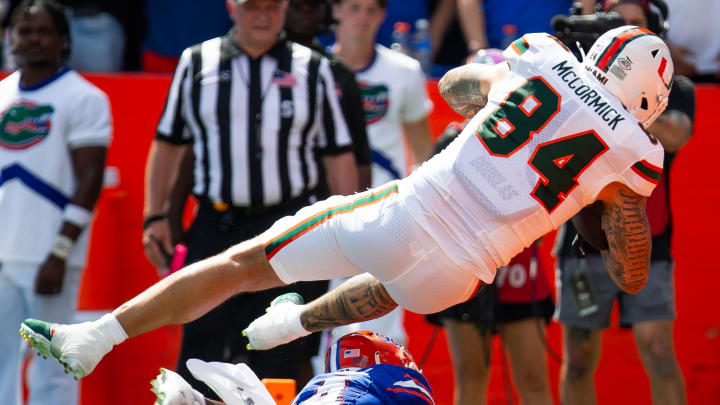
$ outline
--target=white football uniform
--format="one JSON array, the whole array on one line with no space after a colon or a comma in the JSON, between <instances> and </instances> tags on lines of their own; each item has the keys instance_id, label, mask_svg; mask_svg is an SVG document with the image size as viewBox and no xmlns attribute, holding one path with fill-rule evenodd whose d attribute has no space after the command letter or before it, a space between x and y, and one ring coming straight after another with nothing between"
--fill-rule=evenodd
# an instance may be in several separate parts
<instances>
[{"instance_id":1,"label":"white football uniform","mask_svg":"<svg viewBox=\"0 0 720 405\"><path fill-rule=\"evenodd\" d=\"M28 317L50 320L54 322L70 323L74 321L81 270L85 265L88 243L89 223L77 240L66 262L66 270L61 292L50 296L36 294L34 286L37 272L47 257L62 224L63 209L75 193L76 181L71 155L73 149L85 147L107 147L111 136L110 109L107 96L72 70L63 69L44 82L30 88L20 87L20 72L15 72L0 82L0 309L0 396L4 403L20 403L20 387L21 341L17 332L17 325ZM77 404L77 382L66 376L63 368L58 362L35 362L29 370L30 405Z\"/></svg>"},{"instance_id":2,"label":"white football uniform","mask_svg":"<svg viewBox=\"0 0 720 405\"><path fill-rule=\"evenodd\" d=\"M357 196L335 197L299 211L295 216L281 219L263 236L272 266L284 282L322 278L324 273L349 275L367 271L380 280L399 305L416 312L434 312L469 298L478 279L488 284L493 281L496 268L507 264L510 259L542 235L559 226L596 198L601 190L613 182L621 182L642 196L649 196L660 176L664 150L601 84L554 38L545 34L529 34L516 41L504 52L510 67L509 75L491 88L487 106L476 115L452 144L397 184L378 188Z\"/></svg>"},{"instance_id":3,"label":"white football uniform","mask_svg":"<svg viewBox=\"0 0 720 405\"><path fill-rule=\"evenodd\" d=\"M108 146L111 136L110 111L108 99L105 94L72 70L67 70L52 81L36 89L24 89L19 86L20 72L15 72L0 83L0 230L0 262L40 263L44 261L61 226L63 207L74 194L76 185L71 156L72 150L79 147ZM67 261L69 266L82 267L85 262L88 241L87 226L77 241Z\"/></svg>"},{"instance_id":4,"label":"white football uniform","mask_svg":"<svg viewBox=\"0 0 720 405\"><path fill-rule=\"evenodd\" d=\"M599 192L611 182L621 182L640 195L649 196L659 178L663 162L663 150L659 142L647 134L614 96L605 90L566 48L549 35L531 33L516 41L504 53L511 68L510 76L491 89L487 106L474 117L457 140L438 156L421 167L407 182L417 197L419 213L410 212L457 264L471 272L475 267L479 277L488 283L492 281L496 269L477 269L478 254L490 254L497 267L504 265L525 247L541 236L564 223L586 205L596 200ZM427 211L442 217L443 221L428 220Z\"/></svg>"},{"instance_id":5,"label":"white football uniform","mask_svg":"<svg viewBox=\"0 0 720 405\"><path fill-rule=\"evenodd\" d=\"M405 55L388 49L380 45L376 45L374 59L367 68L355 74L362 96L369 143L372 151L372 186L377 187L389 181L404 178L407 174L407 165L408 161L404 139L403 124L417 121L426 117L432 109L432 103L428 97L425 85L426 81L419 62Z\"/></svg>"}]
</instances>

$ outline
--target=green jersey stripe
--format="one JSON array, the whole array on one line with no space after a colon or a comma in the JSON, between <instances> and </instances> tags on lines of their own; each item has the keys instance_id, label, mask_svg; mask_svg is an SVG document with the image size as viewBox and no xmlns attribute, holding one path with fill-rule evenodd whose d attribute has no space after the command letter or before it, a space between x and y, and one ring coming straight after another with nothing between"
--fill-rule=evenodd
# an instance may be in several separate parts
<instances>
[{"instance_id":1,"label":"green jersey stripe","mask_svg":"<svg viewBox=\"0 0 720 405\"><path fill-rule=\"evenodd\" d=\"M644 161L639 161L632 166L633 171L648 181L654 184L658 183L661 177L662 170Z\"/></svg>"},{"instance_id":2,"label":"green jersey stripe","mask_svg":"<svg viewBox=\"0 0 720 405\"><path fill-rule=\"evenodd\" d=\"M511 43L511 46L519 56L520 55L522 54L529 49L529 45L527 41L522 37L518 39Z\"/></svg>"}]
</instances>

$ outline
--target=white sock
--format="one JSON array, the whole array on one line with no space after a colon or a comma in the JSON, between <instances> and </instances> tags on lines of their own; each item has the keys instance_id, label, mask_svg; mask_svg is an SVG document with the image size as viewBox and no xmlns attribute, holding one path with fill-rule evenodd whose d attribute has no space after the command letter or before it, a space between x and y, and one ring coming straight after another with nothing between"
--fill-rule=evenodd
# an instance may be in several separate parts
<instances>
[{"instance_id":1,"label":"white sock","mask_svg":"<svg viewBox=\"0 0 720 405\"><path fill-rule=\"evenodd\" d=\"M124 329L115 316L110 312L94 322L96 329L103 337L105 340L113 345L117 345L128 339L128 336Z\"/></svg>"},{"instance_id":2,"label":"white sock","mask_svg":"<svg viewBox=\"0 0 720 405\"><path fill-rule=\"evenodd\" d=\"M303 326L301 320L301 314L308 305L292 305L287 312L286 315L285 323L291 336L303 337L308 335L312 332L307 331Z\"/></svg>"}]
</instances>

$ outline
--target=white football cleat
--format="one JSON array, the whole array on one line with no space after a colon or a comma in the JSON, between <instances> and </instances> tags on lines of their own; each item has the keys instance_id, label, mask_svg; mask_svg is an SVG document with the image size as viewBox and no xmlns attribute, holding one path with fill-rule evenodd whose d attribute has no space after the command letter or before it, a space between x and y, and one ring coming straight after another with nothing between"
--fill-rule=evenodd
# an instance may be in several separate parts
<instances>
[{"instance_id":1,"label":"white football cleat","mask_svg":"<svg viewBox=\"0 0 720 405\"><path fill-rule=\"evenodd\" d=\"M22 324L19 332L25 340L29 341L31 348L37 348L38 354L45 358L54 356L65 368L65 372L73 374L76 380L86 376L92 371L105 354L109 352L113 345L103 338L91 322L69 325L55 324L33 319L26 319Z\"/></svg>"}]
</instances>

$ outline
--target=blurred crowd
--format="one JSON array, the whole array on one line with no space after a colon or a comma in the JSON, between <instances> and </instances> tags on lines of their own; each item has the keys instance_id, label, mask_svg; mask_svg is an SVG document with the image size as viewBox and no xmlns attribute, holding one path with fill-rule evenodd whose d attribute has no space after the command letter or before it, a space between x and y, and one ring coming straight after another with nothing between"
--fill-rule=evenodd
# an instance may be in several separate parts
<instances>
[{"instance_id":1,"label":"blurred crowd","mask_svg":"<svg viewBox=\"0 0 720 405\"><path fill-rule=\"evenodd\" d=\"M148 259L165 273L180 243L188 245L187 262L203 259L266 229L272 222L315 200L334 194L347 194L406 176L410 165L420 164L434 152L427 120L433 106L425 90L425 78L436 78L464 63L500 63L502 51L526 33L545 32L555 35L574 51L610 28L629 23L664 33L671 50L676 73L697 82L720 82L720 3L691 0L555 0L288 0L287 21L268 20L279 31L264 40L243 26L253 23L235 8L268 3L260 0L126 0L62 0L68 33L61 29L60 16L51 16L64 42L48 60L18 47L12 28L29 20L33 10L15 14L20 0L0 0L3 35L1 59L4 70L22 69L18 99L63 76L67 70L106 72L138 71L175 73L148 162L143 242ZM523 403L552 403L548 379L544 326L555 316L566 328L561 389L564 403L593 403L593 374L599 360L600 331L608 326L605 316L620 292L590 294L594 302L583 308L572 304L600 261L576 261L571 237L560 237L558 279L563 281L568 299L556 308L545 273L538 261L539 240L498 273L498 282L468 304L433 316L430 320L448 331L456 374L455 404L482 403L489 376L489 337L498 333L509 350L516 387ZM81 176L90 167L102 167L111 129L108 101L87 84L67 83L85 88L83 110L98 109L82 122L69 117L67 144L56 147L73 151L62 163L67 184L52 221L37 231L48 234L47 250L36 252L35 260L23 258L22 277L3 280L15 258L0 255L0 286L18 284L17 299L25 317L41 306L27 296L57 294L65 282L76 286L60 305L71 308L83 262L79 257L66 272L58 270L79 240L88 224L103 178ZM634 331L657 403L684 403L684 384L674 353L671 331L674 314L668 185L661 182L656 210L661 218L653 243L667 254L652 258L667 274L653 297L643 305L661 308L650 315L637 311L624 318ZM208 318L186 326L182 358L198 357L206 360L254 362L259 374L309 380L311 356L328 347L332 334L277 355L299 366L290 368L238 349L241 338L217 327L251 300L244 295L240 304L231 300ZM666 148L666 168L691 135L694 110L692 83L679 77L666 114L651 131ZM318 94L290 95L300 77L296 65L306 63L309 83L334 81L337 87ZM403 340L407 337L399 311L382 323L363 326ZM198 216L188 232L181 225L182 210L190 193L198 200ZM279 62L271 80L280 90L271 93L259 78L270 56ZM233 139L247 140L248 166L234 167L240 153L230 152ZM42 114L10 97L0 110ZM439 151L461 131L465 123L453 123L434 150ZM298 52L287 39L314 49L318 55L298 60ZM0 354L0 375L11 375L17 356L3 362ZM230 69L228 59L243 59L248 74ZM310 286L307 299L323 293L328 285ZM208 65L215 75L198 81L187 72L206 73ZM268 156L282 147L292 151L282 159ZM9 398L15 388L0 386L0 400ZM261 310L275 292L254 299ZM208 340L228 341L205 352ZM203 90L217 97L211 104L199 95ZM297 141L266 141L278 134ZM240 104L230 100L239 90L244 95ZM55 102L64 95L56 92L46 102ZM300 125L310 112L315 111L307 126ZM301 99L310 103L300 108L292 102ZM241 90L229 89L229 82L240 83ZM73 141L72 130L86 136ZM8 162L0 154L0 170ZM593 286L608 281L589 280ZM255 49L258 41L269 44Z\"/></svg>"},{"instance_id":2,"label":"blurred crowd","mask_svg":"<svg viewBox=\"0 0 720 405\"><path fill-rule=\"evenodd\" d=\"M70 66L80 71L130 71L171 72L186 47L223 34L231 28L224 0L193 1L139 0L118 1L98 0L61 0L66 5L74 43ZM379 29L376 42L387 47L393 46L423 62L427 76L439 77L449 69L462 63L469 54L479 49L493 48L504 49L514 40L529 32L557 32L550 22L554 16L571 13L572 0L535 1L459 0L388 1L385 19ZM712 2L667 0L669 30L666 38L671 47L677 73L702 82L720 82L720 43L716 21L720 18L719 6ZM607 8L618 0L581 0L576 13L588 15ZM21 0L3 0L0 4L0 19L3 30L7 29L11 12ZM323 23L325 30L318 35L325 46L332 42L333 16L328 9ZM7 50L8 37L6 32L2 66L10 70L14 65ZM658 8L646 0L632 2L650 8ZM694 24L682 24L685 20Z\"/></svg>"}]
</instances>

